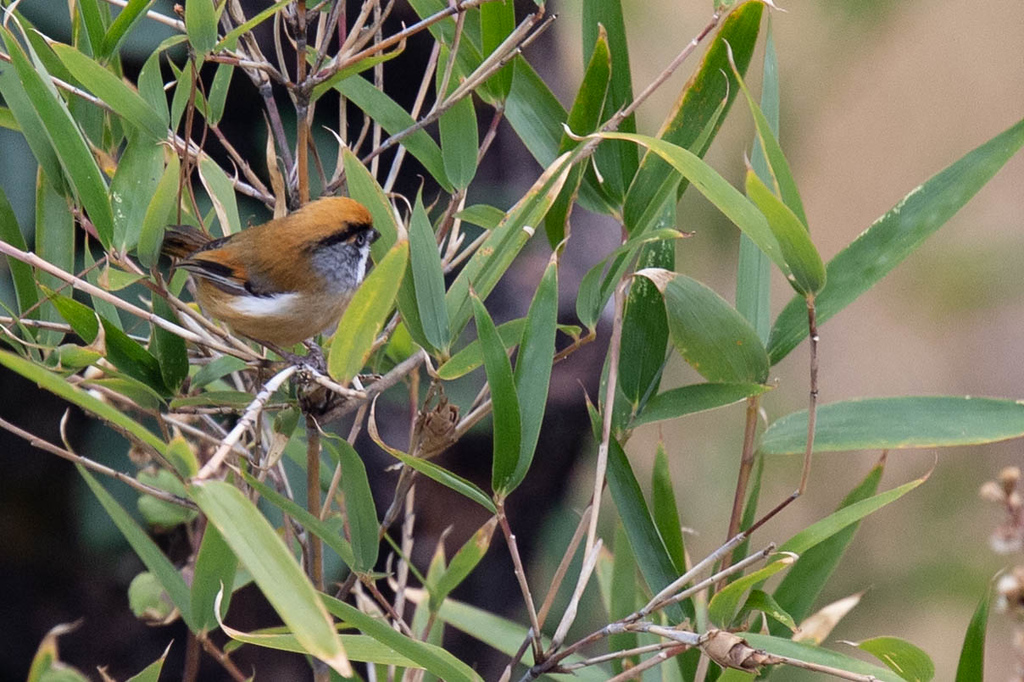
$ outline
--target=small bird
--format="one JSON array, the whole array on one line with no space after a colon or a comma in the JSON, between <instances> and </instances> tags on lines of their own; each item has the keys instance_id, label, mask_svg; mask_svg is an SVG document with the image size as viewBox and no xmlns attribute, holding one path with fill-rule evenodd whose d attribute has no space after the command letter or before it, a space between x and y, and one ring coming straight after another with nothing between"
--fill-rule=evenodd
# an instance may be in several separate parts
<instances>
[{"instance_id":1,"label":"small bird","mask_svg":"<svg viewBox=\"0 0 1024 682\"><path fill-rule=\"evenodd\" d=\"M179 259L176 265L195 276L197 301L207 314L228 324L234 332L279 349L290 347L336 324L365 275L370 246L380 235L373 227L371 214L363 205L349 198L329 197L311 202L291 214L219 239L212 239L195 227L184 225L167 227L162 248L163 254Z\"/></svg>"}]
</instances>

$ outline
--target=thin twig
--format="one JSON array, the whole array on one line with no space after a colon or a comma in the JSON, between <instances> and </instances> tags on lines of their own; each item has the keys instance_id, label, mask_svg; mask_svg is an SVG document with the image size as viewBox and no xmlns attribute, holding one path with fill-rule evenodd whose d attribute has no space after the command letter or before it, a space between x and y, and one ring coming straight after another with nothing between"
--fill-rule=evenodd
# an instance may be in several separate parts
<instances>
[{"instance_id":1,"label":"thin twig","mask_svg":"<svg viewBox=\"0 0 1024 682\"><path fill-rule=\"evenodd\" d=\"M296 365L289 365L269 380L249 405L235 426L221 442L220 446L211 458L199 471L197 478L201 480L209 477L219 469L227 456L246 430L255 423L257 418L270 398L287 379L299 369Z\"/></svg>"},{"instance_id":2,"label":"thin twig","mask_svg":"<svg viewBox=\"0 0 1024 682\"><path fill-rule=\"evenodd\" d=\"M520 587L528 613L531 624L535 660L539 660L542 651L541 630L533 598L528 584L515 537L508 522L504 509L504 500L499 498L497 502L497 517L513 562L514 572Z\"/></svg>"},{"instance_id":3,"label":"thin twig","mask_svg":"<svg viewBox=\"0 0 1024 682\"><path fill-rule=\"evenodd\" d=\"M53 444L29 432L24 430L0 417L0 427L9 432L25 440L29 445L72 462L92 471L112 478L119 481L140 492L160 500L189 509L196 510L196 505L191 501L168 492L145 484L133 477Z\"/></svg>"},{"instance_id":4,"label":"thin twig","mask_svg":"<svg viewBox=\"0 0 1024 682\"><path fill-rule=\"evenodd\" d=\"M307 508L310 514L317 518L321 517L320 457L321 451L319 426L312 415L306 414L307 461ZM310 531L308 535L309 563L307 569L312 582L315 588L322 592L324 588L323 575L323 560L321 539L318 535Z\"/></svg>"},{"instance_id":5,"label":"thin twig","mask_svg":"<svg viewBox=\"0 0 1024 682\"><path fill-rule=\"evenodd\" d=\"M739 533L744 504L746 500L746 492L754 460L754 447L758 418L759 396L752 396L747 399L746 422L740 464L730 520L727 535L728 539ZM731 560L731 553L725 556L723 560L723 566L727 566Z\"/></svg>"}]
</instances>

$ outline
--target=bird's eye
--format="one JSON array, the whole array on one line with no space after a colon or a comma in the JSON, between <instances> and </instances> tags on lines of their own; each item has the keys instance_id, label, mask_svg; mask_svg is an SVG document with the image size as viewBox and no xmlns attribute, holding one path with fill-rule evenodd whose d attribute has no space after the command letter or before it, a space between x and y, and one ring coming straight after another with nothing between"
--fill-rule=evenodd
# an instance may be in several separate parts
<instances>
[{"instance_id":1,"label":"bird's eye","mask_svg":"<svg viewBox=\"0 0 1024 682\"><path fill-rule=\"evenodd\" d=\"M361 248L366 245L367 239L367 233L363 232L357 235L355 239L355 243L358 248Z\"/></svg>"}]
</instances>

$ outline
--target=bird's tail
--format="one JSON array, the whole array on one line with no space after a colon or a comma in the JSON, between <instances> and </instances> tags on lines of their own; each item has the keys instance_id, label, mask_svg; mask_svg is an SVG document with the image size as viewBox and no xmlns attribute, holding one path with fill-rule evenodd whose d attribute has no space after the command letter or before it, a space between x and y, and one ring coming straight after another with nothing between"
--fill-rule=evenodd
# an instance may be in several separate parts
<instances>
[{"instance_id":1,"label":"bird's tail","mask_svg":"<svg viewBox=\"0 0 1024 682\"><path fill-rule=\"evenodd\" d=\"M213 239L196 227L189 225L173 225L167 227L161 249L162 254L176 258L185 258L196 252L208 247Z\"/></svg>"}]
</instances>

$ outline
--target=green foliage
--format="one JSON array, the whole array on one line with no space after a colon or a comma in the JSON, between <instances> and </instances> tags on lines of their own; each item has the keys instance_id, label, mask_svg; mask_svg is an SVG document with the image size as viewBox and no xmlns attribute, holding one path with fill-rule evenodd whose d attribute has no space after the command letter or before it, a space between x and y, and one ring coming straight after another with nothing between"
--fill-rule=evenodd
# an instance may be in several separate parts
<instances>
[{"instance_id":1,"label":"green foliage","mask_svg":"<svg viewBox=\"0 0 1024 682\"><path fill-rule=\"evenodd\" d=\"M56 444L34 443L76 463L88 489L146 567L129 588L130 608L147 622L182 620L197 637L221 629L233 642L304 654L347 676L353 661L425 671L425 679L478 680L472 661L460 661L442 647L444 627L456 628L511 657L533 648L509 673L545 676L566 665L583 680L606 679L682 641L688 651L662 669L663 679L693 681L702 652L711 656L707 679L744 679L751 669L709 650L717 628L743 631L735 645L775 670L791 665L887 680L929 680L936 674L928 654L898 637L873 637L857 645L888 668L791 639L797 623L806 620L863 519L918 487L927 476L878 492L882 466L877 467L827 516L802 528L763 566L755 556L734 574L715 573L745 558L756 513L768 456L806 452L810 423L816 452L966 446L1024 437L1024 408L1017 399L901 396L831 403L781 416L759 434L758 407L775 400L771 369L809 335L809 312L822 324L852 303L939 229L1024 146L1024 121L1014 124L920 185L825 265L779 136L780 67L770 22L766 25L760 104L747 85L770 2L719 3L695 42L708 47L657 130L641 130L634 112L667 78L636 89L632 69L644 53L627 42L631 3L585 0L581 6L579 82L567 84L568 112L532 65L530 44L548 22L542 3L409 1L422 21L389 35L382 2L370 2L359 20L332 6L281 1L247 17L231 3L187 0L181 17L162 17L176 34L153 47L134 83L119 50L162 10L149 0L131 0L116 15L98 0L71 3L71 38L61 43L9 6L0 34L0 126L23 137L36 161L34 234L27 240L6 195L0 192L0 247L11 272L0 365L105 423L127 439L140 471L123 473ZM315 338L297 368L296 348L261 348L195 309L185 273L166 269L160 253L169 222L195 227L195 239L240 233L251 200L280 217L316 197L342 191L365 206L381 238L371 247L372 265L328 340ZM600 336L608 347L597 408L590 403L595 483L574 499L591 499L555 580L539 586L532 565L519 566L506 499L529 495L551 402L553 366ZM626 443L638 428L748 400L746 435L731 538L708 558L688 554L671 442L648 454ZM682 236L677 201L690 186L722 213L740 235L734 306L675 257ZM400 541L392 536L411 485L439 485L475 503L484 515L447 563L442 541L424 577L409 550L419 530L409 514ZM453 600L451 594L481 567L499 525L513 556L526 611L517 623ZM245 277L243 304L256 312L278 300L259 289L277 276L286 295L321 275L306 259L334 234L288 253L264 244L271 257L297 259L283 276L244 252L221 263L227 279ZM753 153L740 189L704 157L740 93L753 119ZM237 88L255 87L267 122L266 157L244 158L222 124ZM490 492L433 459L491 414ZM591 238L577 229L576 205L614 220L618 244L597 255L576 288L562 270L563 256ZM511 132L540 165L523 193L491 186L482 169ZM251 580L279 616L273 627L243 633L224 622L234 592ZM433 48L414 107L393 92L394 59L408 48L406 38ZM382 497L381 475L352 444L363 423L399 470L393 495ZM968 630L956 679L981 679L987 597ZM55 630L40 644L28 679L85 679L58 659ZM588 613L586 572L568 605L554 608L578 580L573 558L582 554L598 574L607 614ZM152 530L185 526L192 552L174 563L136 518L135 508ZM500 284L514 285L527 315L496 325L503 313L485 303ZM594 637L620 656L609 662L573 645L584 634L577 620L615 624ZM797 294L773 321L768 293L774 267ZM343 102L342 115L327 125L340 143L337 152L320 137L316 107ZM401 447L377 420L378 401L401 405ZM408 155L426 174L414 198L395 193ZM383 584L417 609L409 624L378 602ZM126 509L97 478L101 474L128 483L140 497ZM280 45L258 43L257 27L288 36L302 61L292 65ZM682 361L707 381L669 386L665 367ZM347 414L358 420L350 440L314 431ZM538 251L548 263L528 276L518 256ZM654 457L649 499L640 481L646 455ZM718 505L699 484L686 486L698 504ZM157 680L163 656L131 679ZM560 313L559 299L574 304L579 326ZM600 534L614 526L617 540L609 550ZM339 599L324 593L338 577ZM754 634L767 616L771 635ZM171 48L187 43L186 62ZM381 555L382 538L397 555Z\"/></svg>"}]
</instances>

